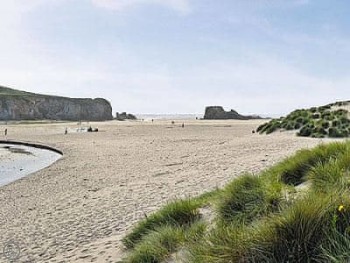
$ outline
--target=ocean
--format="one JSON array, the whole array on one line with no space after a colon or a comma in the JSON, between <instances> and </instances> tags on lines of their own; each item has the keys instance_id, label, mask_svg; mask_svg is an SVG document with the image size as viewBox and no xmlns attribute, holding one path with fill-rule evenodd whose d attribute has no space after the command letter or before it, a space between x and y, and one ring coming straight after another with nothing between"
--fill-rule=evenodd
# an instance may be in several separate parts
<instances>
[{"instance_id":1,"label":"ocean","mask_svg":"<svg viewBox=\"0 0 350 263\"><path fill-rule=\"evenodd\" d=\"M149 120L153 119L157 120L156 119L160 120L162 119L167 120L186 119L194 119L199 118L197 119L203 118L203 114L135 114L135 116L139 119Z\"/></svg>"}]
</instances>

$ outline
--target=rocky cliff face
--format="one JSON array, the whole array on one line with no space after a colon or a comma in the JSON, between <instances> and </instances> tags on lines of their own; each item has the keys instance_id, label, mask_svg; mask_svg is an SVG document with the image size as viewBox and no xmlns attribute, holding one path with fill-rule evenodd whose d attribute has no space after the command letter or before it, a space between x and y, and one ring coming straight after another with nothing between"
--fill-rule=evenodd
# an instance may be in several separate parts
<instances>
[{"instance_id":1,"label":"rocky cliff face","mask_svg":"<svg viewBox=\"0 0 350 263\"><path fill-rule=\"evenodd\" d=\"M62 97L50 96L31 93L27 93L22 91L18 91L6 88L0 87L0 120L39 120L43 119L58 120L68 120L75 121L84 120L95 121L112 120L112 109L110 103L106 100L101 98L93 99L77 99Z\"/></svg>"},{"instance_id":2,"label":"rocky cliff face","mask_svg":"<svg viewBox=\"0 0 350 263\"><path fill-rule=\"evenodd\" d=\"M242 120L255 119L259 119L262 117L256 116L245 116L240 114L234 110L229 111L225 111L222 106L208 106L207 108L206 106L205 112L204 119L218 119L216 120L225 119L235 119Z\"/></svg>"}]
</instances>

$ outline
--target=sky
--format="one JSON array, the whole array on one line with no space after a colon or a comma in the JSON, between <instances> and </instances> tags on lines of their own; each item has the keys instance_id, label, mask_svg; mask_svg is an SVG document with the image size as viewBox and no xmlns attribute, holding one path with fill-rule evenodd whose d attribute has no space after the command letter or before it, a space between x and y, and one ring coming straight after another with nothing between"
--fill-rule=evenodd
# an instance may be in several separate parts
<instances>
[{"instance_id":1,"label":"sky","mask_svg":"<svg viewBox=\"0 0 350 263\"><path fill-rule=\"evenodd\" d=\"M110 101L114 112L126 111L134 114L187 113L203 114L205 106L220 105L244 114L283 115L295 109L321 105L341 100L350 100L350 15L350 1L344 0L134 0L0 0L0 85L33 92L72 97L103 97Z\"/></svg>"}]
</instances>

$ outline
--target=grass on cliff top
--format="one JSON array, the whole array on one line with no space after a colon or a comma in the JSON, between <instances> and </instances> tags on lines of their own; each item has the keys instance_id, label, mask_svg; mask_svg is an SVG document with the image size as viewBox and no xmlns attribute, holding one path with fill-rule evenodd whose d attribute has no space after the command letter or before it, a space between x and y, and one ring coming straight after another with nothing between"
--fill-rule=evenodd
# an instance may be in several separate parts
<instances>
[{"instance_id":1,"label":"grass on cliff top","mask_svg":"<svg viewBox=\"0 0 350 263\"><path fill-rule=\"evenodd\" d=\"M298 130L297 135L307 137L322 138L326 137L337 138L348 137L350 134L350 121L349 117L350 113L346 110L340 108L335 110L334 107L341 107L347 105L348 102L337 102L337 103L319 107L313 107L309 109L302 109L293 111L285 117L282 117L278 119L274 119L257 127L257 132L261 133L269 134L279 130Z\"/></svg>"},{"instance_id":2,"label":"grass on cliff top","mask_svg":"<svg viewBox=\"0 0 350 263\"><path fill-rule=\"evenodd\" d=\"M122 262L129 263L186 262L193 263L264 262L274 263L287 262L291 263L308 262L350 262L350 142L321 145L313 149L301 151L257 175L245 174L235 179L225 187L191 200L176 201L167 205L160 210L137 224L135 228L123 239L128 249L128 255ZM204 214L203 209L210 212L211 216Z\"/></svg>"},{"instance_id":3,"label":"grass on cliff top","mask_svg":"<svg viewBox=\"0 0 350 263\"><path fill-rule=\"evenodd\" d=\"M27 97L31 97L50 98L58 98L69 99L80 100L81 103L85 103L88 98L72 98L60 96L52 95L41 94L29 92L24 91L10 88L2 86L0 86L0 98L1 100L1 96L6 97L20 97L25 99ZM101 98L90 99L92 100L98 100L105 101L105 99Z\"/></svg>"},{"instance_id":4,"label":"grass on cliff top","mask_svg":"<svg viewBox=\"0 0 350 263\"><path fill-rule=\"evenodd\" d=\"M0 96L3 95L19 96L28 95L36 95L36 94L23 91L9 88L1 86L0 87Z\"/></svg>"}]
</instances>

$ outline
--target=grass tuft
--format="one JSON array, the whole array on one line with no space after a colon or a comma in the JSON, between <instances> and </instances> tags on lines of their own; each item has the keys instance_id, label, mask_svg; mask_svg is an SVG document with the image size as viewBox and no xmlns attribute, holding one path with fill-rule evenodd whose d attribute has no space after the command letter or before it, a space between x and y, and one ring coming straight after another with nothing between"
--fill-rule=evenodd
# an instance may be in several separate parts
<instances>
[{"instance_id":1,"label":"grass tuft","mask_svg":"<svg viewBox=\"0 0 350 263\"><path fill-rule=\"evenodd\" d=\"M286 159L271 169L273 172L277 173L283 183L295 186L305 182L307 173L317 164L325 163L332 159L342 154L348 150L349 146L341 143L335 143L327 145L321 145L312 150L301 150L295 155Z\"/></svg>"},{"instance_id":2,"label":"grass tuft","mask_svg":"<svg viewBox=\"0 0 350 263\"><path fill-rule=\"evenodd\" d=\"M268 192L265 188L262 179L256 176L248 174L245 174L236 179L226 187L222 193L218 209L218 213L222 221L226 223L231 223L234 221L244 223L249 223L260 216L274 210L278 207L279 197L274 191Z\"/></svg>"},{"instance_id":3,"label":"grass tuft","mask_svg":"<svg viewBox=\"0 0 350 263\"><path fill-rule=\"evenodd\" d=\"M195 221L199 218L199 212L198 210L200 203L189 199L187 200L179 200L174 202L167 205L157 212L151 215L138 223L131 233L124 237L122 241L127 248L133 248L137 243L141 241L143 237L152 231L162 226L184 226L189 225Z\"/></svg>"},{"instance_id":4,"label":"grass tuft","mask_svg":"<svg viewBox=\"0 0 350 263\"><path fill-rule=\"evenodd\" d=\"M144 238L140 243L135 246L133 253L130 254L129 257L124 260L125 263L141 263L139 262L148 263L160 263L166 258L174 251L178 248L179 244L181 244L184 240L184 234L182 229L168 226L166 226L155 230Z\"/></svg>"}]
</instances>

